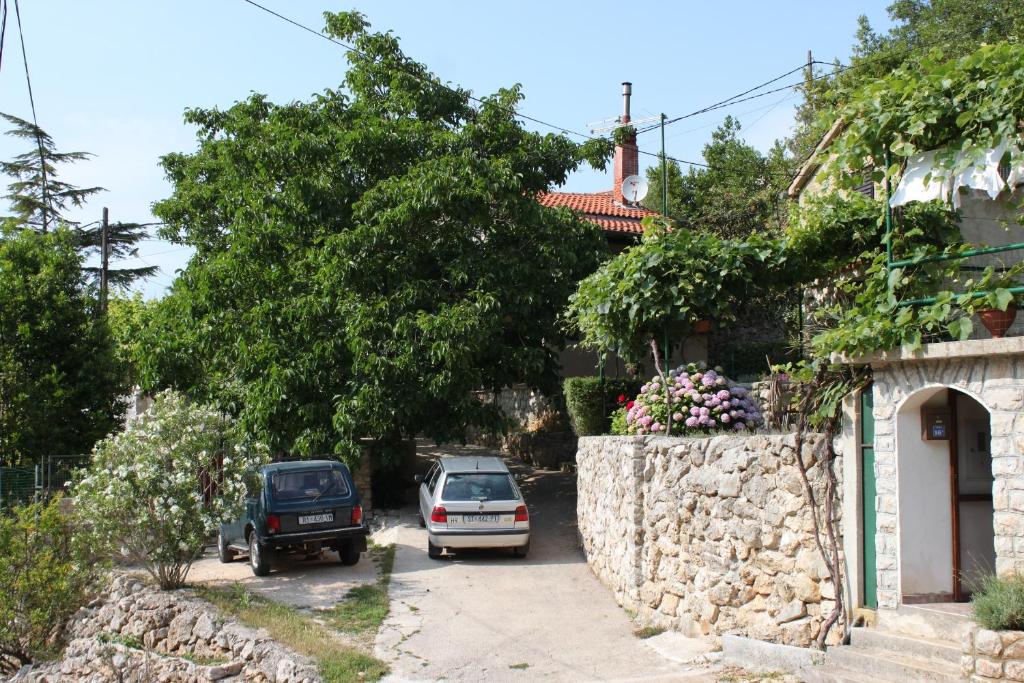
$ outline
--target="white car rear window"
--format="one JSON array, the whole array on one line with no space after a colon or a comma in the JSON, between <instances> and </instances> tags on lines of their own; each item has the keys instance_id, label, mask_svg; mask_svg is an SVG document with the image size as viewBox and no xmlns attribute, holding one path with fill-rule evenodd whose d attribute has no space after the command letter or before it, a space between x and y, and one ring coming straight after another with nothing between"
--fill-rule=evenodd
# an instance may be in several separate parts
<instances>
[{"instance_id":1,"label":"white car rear window","mask_svg":"<svg viewBox=\"0 0 1024 683\"><path fill-rule=\"evenodd\" d=\"M509 475L501 473L452 473L447 476L441 498L445 501L476 501L499 500L514 500L518 499L515 488Z\"/></svg>"}]
</instances>

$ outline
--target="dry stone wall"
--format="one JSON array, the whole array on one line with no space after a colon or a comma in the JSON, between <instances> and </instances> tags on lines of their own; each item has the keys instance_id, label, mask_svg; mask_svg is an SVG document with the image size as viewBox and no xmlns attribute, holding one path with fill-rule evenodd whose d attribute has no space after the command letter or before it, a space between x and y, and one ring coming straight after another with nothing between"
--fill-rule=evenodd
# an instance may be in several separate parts
<instances>
[{"instance_id":1,"label":"dry stone wall","mask_svg":"<svg viewBox=\"0 0 1024 683\"><path fill-rule=\"evenodd\" d=\"M834 607L836 593L814 540L813 524L795 461L795 435L758 435L703 438L639 437L581 437L577 454L579 531L588 562L599 578L612 589L621 606L637 611L643 621L695 635L729 633L793 645L808 646L818 635L821 623ZM824 478L817 464L825 450L825 437L812 433L803 447L804 462L815 463L809 474L821 501ZM833 465L838 478L841 474L841 463Z\"/></svg>"},{"instance_id":2,"label":"dry stone wall","mask_svg":"<svg viewBox=\"0 0 1024 683\"><path fill-rule=\"evenodd\" d=\"M255 630L234 622L221 619L212 605L188 595L186 591L159 591L128 575L117 575L104 596L78 611L66 628L67 646L60 660L25 668L11 679L11 683L129 683L192 682L220 680L256 683L319 683L321 679L315 662L274 642L264 630Z\"/></svg>"},{"instance_id":3,"label":"dry stone wall","mask_svg":"<svg viewBox=\"0 0 1024 683\"><path fill-rule=\"evenodd\" d=\"M961 670L964 679L977 683L983 683L987 681L1024 681L1024 631L995 631L976 629L967 633L963 645L964 654L961 660Z\"/></svg>"}]
</instances>

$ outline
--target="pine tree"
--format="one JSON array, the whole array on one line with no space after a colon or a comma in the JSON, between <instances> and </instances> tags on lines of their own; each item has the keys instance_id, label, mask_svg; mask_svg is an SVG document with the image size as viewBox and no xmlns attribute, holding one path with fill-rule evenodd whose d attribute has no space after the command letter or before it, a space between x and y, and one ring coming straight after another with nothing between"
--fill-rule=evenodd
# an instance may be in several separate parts
<instances>
[{"instance_id":1,"label":"pine tree","mask_svg":"<svg viewBox=\"0 0 1024 683\"><path fill-rule=\"evenodd\" d=\"M45 234L62 225L69 227L74 234L79 254L84 257L100 253L102 239L102 227L95 224L84 226L68 218L65 213L69 207L82 207L90 197L104 190L101 186L82 188L58 180L58 169L61 165L86 160L92 155L86 152L58 152L51 136L34 124L9 114L0 113L1 117L13 126L7 134L31 143L30 149L9 161L0 161L0 172L14 179L8 186L9 193L3 197L8 200L14 213L10 218L18 225ZM111 261L132 256L136 244L149 236L145 225L137 223L115 223L108 226L108 248ZM125 289L138 279L153 276L159 270L155 265L140 268L108 269L108 283L114 289ZM82 270L91 281L98 282L100 278L100 267L83 267Z\"/></svg>"},{"instance_id":2,"label":"pine tree","mask_svg":"<svg viewBox=\"0 0 1024 683\"><path fill-rule=\"evenodd\" d=\"M52 138L44 131L32 123L12 115L0 113L1 117L13 126L6 134L31 142L31 148L10 161L0 161L0 172L15 179L8 186L9 193L3 197L9 201L15 215L10 217L23 226L29 226L41 233L46 233L62 223L74 228L77 224L63 215L70 206L81 207L89 197L105 189L100 187L81 188L58 180L58 166L88 159L91 155L85 152L58 152Z\"/></svg>"}]
</instances>

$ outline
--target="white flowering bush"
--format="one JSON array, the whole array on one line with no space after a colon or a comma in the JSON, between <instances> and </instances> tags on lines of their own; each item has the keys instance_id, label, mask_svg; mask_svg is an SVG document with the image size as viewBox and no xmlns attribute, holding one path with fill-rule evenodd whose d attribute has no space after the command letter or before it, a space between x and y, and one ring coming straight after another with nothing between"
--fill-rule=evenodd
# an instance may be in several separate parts
<instances>
[{"instance_id":1,"label":"white flowering bush","mask_svg":"<svg viewBox=\"0 0 1024 683\"><path fill-rule=\"evenodd\" d=\"M252 481L259 466L268 461L268 448L245 437L231 418L210 407L191 403L177 392L166 391L156 396L153 407L123 431L96 444L90 466L78 479L73 489L77 508L101 547L122 555L126 560L142 565L165 590L182 586L192 563L201 553L206 539L222 523L240 515L247 486Z\"/></svg>"}]
</instances>

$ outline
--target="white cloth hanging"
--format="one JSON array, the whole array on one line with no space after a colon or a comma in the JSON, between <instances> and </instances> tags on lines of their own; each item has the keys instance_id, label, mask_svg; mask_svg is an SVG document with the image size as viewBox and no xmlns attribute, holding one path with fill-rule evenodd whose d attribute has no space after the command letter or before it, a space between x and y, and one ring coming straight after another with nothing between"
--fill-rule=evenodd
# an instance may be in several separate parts
<instances>
[{"instance_id":1,"label":"white cloth hanging","mask_svg":"<svg viewBox=\"0 0 1024 683\"><path fill-rule=\"evenodd\" d=\"M986 192L993 201L1005 189L1006 184L999 173L999 166L1002 158L1007 150L1008 144L1004 139L995 148L987 150L982 157L957 174L953 179L952 192L952 203L955 208L959 208L961 204L960 188L963 187ZM964 151L957 155L956 166L960 168L967 156Z\"/></svg>"},{"instance_id":2,"label":"white cloth hanging","mask_svg":"<svg viewBox=\"0 0 1024 683\"><path fill-rule=\"evenodd\" d=\"M952 174L950 170L938 166L936 162L936 155L945 150L933 150L912 156L908 159L906 169L901 180L889 201L890 207L902 206L912 201L929 201L937 199L946 199L950 194L952 187Z\"/></svg>"},{"instance_id":3,"label":"white cloth hanging","mask_svg":"<svg viewBox=\"0 0 1024 683\"><path fill-rule=\"evenodd\" d=\"M1010 171L1006 181L1011 190L1015 188L1019 185L1024 185L1024 152L1017 145L1010 145Z\"/></svg>"}]
</instances>

